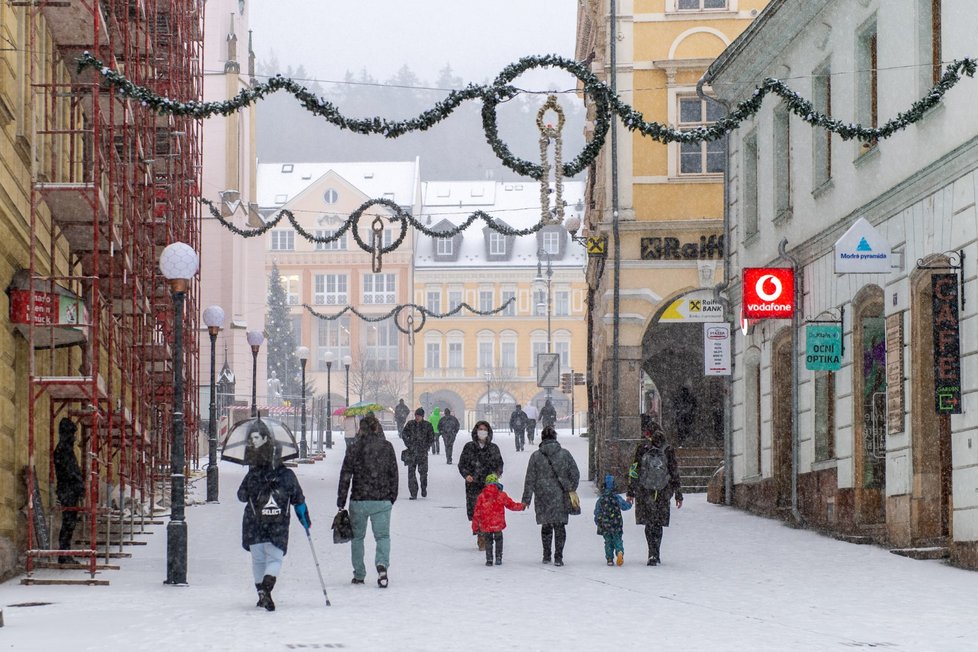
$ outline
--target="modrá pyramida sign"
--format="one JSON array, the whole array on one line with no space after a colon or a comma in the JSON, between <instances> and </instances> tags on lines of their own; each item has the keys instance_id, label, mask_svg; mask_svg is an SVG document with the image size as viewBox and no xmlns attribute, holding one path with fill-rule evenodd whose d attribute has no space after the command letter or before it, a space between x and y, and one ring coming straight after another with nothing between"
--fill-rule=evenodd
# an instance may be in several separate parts
<instances>
[{"instance_id":1,"label":"modr\u00e1 pyramida sign","mask_svg":"<svg viewBox=\"0 0 978 652\"><path fill-rule=\"evenodd\" d=\"M879 273L888 274L891 270L891 249L889 244L881 234L864 218L859 218L835 244L835 272L840 274L849 273Z\"/></svg>"}]
</instances>

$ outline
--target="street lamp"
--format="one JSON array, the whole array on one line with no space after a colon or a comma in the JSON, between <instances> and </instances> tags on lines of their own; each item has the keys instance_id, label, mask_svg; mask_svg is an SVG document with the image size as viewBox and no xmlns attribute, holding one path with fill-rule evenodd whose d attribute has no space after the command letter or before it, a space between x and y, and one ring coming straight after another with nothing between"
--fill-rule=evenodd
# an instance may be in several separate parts
<instances>
[{"instance_id":1,"label":"street lamp","mask_svg":"<svg viewBox=\"0 0 978 652\"><path fill-rule=\"evenodd\" d=\"M300 361L301 371L301 428L300 451L300 459L306 459L307 455L306 422L306 365L309 354L309 347L301 346L296 349L296 354Z\"/></svg>"},{"instance_id":2,"label":"street lamp","mask_svg":"<svg viewBox=\"0 0 978 652\"><path fill-rule=\"evenodd\" d=\"M544 278L540 256L545 253L542 248L538 252L537 276L534 280L534 284L539 292L546 291L547 340L547 353L552 353L552 332L551 325L552 303L552 271L551 256L547 253L547 259L546 278ZM551 399L552 388L547 387L547 400Z\"/></svg>"},{"instance_id":3,"label":"street lamp","mask_svg":"<svg viewBox=\"0 0 978 652\"><path fill-rule=\"evenodd\" d=\"M165 247L160 256L160 270L170 283L174 312L173 327L174 339L173 362L173 408L171 454L171 513L167 528L167 573L166 584L177 585L187 585L187 524L185 518L185 447L184 424L183 333L182 321L184 302L190 279L196 275L199 263L198 253L187 243L175 242Z\"/></svg>"},{"instance_id":4,"label":"street lamp","mask_svg":"<svg viewBox=\"0 0 978 652\"><path fill-rule=\"evenodd\" d=\"M352 363L352 359L350 355L345 355L342 360L345 367L346 373L346 380L345 397L346 407L349 407L349 379L350 367Z\"/></svg>"},{"instance_id":5,"label":"street lamp","mask_svg":"<svg viewBox=\"0 0 978 652\"><path fill-rule=\"evenodd\" d=\"M216 380L215 376L216 358L216 342L218 333L223 327L225 315L223 309L217 305L211 305L203 311L203 320L208 329L210 341L210 393L208 435L208 450L209 454L206 479L207 502L217 502L219 498L219 473L217 457L216 391Z\"/></svg>"},{"instance_id":6,"label":"street lamp","mask_svg":"<svg viewBox=\"0 0 978 652\"><path fill-rule=\"evenodd\" d=\"M335 359L335 354L331 351L327 351L323 356L325 362L327 367L327 396L326 401L327 413L326 417L327 423L326 448L332 448L332 423L331 418L332 414L331 403L331 368L332 364Z\"/></svg>"},{"instance_id":7,"label":"street lamp","mask_svg":"<svg viewBox=\"0 0 978 652\"><path fill-rule=\"evenodd\" d=\"M257 360L260 347L264 340L264 336L262 331L253 330L246 333L246 337L248 342L251 347L253 356L252 402L251 409L251 417L254 418L258 417L257 398Z\"/></svg>"}]
</instances>

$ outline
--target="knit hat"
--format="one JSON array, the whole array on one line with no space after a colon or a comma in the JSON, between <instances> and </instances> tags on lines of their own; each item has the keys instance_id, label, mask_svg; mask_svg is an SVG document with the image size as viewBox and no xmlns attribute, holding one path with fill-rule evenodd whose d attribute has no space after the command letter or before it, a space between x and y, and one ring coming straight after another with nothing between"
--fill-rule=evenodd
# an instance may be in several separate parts
<instances>
[{"instance_id":1,"label":"knit hat","mask_svg":"<svg viewBox=\"0 0 978 652\"><path fill-rule=\"evenodd\" d=\"M487 484L494 484L498 482L498 478L497 474L493 473L489 473L491 474L488 474L485 480L486 485Z\"/></svg>"},{"instance_id":2,"label":"knit hat","mask_svg":"<svg viewBox=\"0 0 978 652\"><path fill-rule=\"evenodd\" d=\"M605 477L605 488L609 490L613 490L615 486L615 480L614 475L609 473Z\"/></svg>"},{"instance_id":3,"label":"knit hat","mask_svg":"<svg viewBox=\"0 0 978 652\"><path fill-rule=\"evenodd\" d=\"M415 410L415 416L424 416L425 414L425 410L420 407Z\"/></svg>"}]
</instances>

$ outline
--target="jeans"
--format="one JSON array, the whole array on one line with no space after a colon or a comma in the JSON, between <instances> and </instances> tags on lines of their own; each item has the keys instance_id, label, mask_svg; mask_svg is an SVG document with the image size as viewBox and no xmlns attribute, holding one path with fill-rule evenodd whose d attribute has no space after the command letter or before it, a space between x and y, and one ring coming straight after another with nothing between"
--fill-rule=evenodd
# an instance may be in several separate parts
<instances>
[{"instance_id":1,"label":"jeans","mask_svg":"<svg viewBox=\"0 0 978 652\"><path fill-rule=\"evenodd\" d=\"M364 561L364 544L368 518L370 522L376 544L375 559L375 566L389 567L390 545L390 522L392 507L392 502L385 500L373 500L369 501L351 501L349 509L353 530L353 536L351 550L351 555L354 573L354 577L361 580L365 578L366 572Z\"/></svg>"},{"instance_id":2,"label":"jeans","mask_svg":"<svg viewBox=\"0 0 978 652\"><path fill-rule=\"evenodd\" d=\"M607 533L603 535L605 554L606 559L612 559L615 555L616 552L624 552L623 543L623 537L622 533L611 534Z\"/></svg>"},{"instance_id":3,"label":"jeans","mask_svg":"<svg viewBox=\"0 0 978 652\"><path fill-rule=\"evenodd\" d=\"M416 462L408 465L408 486L411 497L416 497L418 493L418 489L419 485L417 476L420 476L420 488L423 493L427 494L428 458L428 454L426 449Z\"/></svg>"},{"instance_id":4,"label":"jeans","mask_svg":"<svg viewBox=\"0 0 978 652\"><path fill-rule=\"evenodd\" d=\"M436 454L440 454L440 448L439 435L436 434L432 441L431 448L431 453Z\"/></svg>"},{"instance_id":5,"label":"jeans","mask_svg":"<svg viewBox=\"0 0 978 652\"><path fill-rule=\"evenodd\" d=\"M534 439L536 428L536 419L530 419L527 424L526 433L528 438L531 445L534 443Z\"/></svg>"},{"instance_id":6,"label":"jeans","mask_svg":"<svg viewBox=\"0 0 978 652\"><path fill-rule=\"evenodd\" d=\"M445 440L444 445L446 456L447 463L451 464L452 462L454 438L450 439L446 437Z\"/></svg>"},{"instance_id":7,"label":"jeans","mask_svg":"<svg viewBox=\"0 0 978 652\"><path fill-rule=\"evenodd\" d=\"M562 554L566 538L566 526L563 524L544 524L541 529L541 534L544 554L544 558L549 560L551 556L551 540L553 540L554 546L553 556L555 560L562 560Z\"/></svg>"},{"instance_id":8,"label":"jeans","mask_svg":"<svg viewBox=\"0 0 978 652\"><path fill-rule=\"evenodd\" d=\"M252 567L255 584L262 583L264 576L269 575L273 577L277 577L281 569L285 553L280 548L269 542L250 544L249 549L252 556Z\"/></svg>"},{"instance_id":9,"label":"jeans","mask_svg":"<svg viewBox=\"0 0 978 652\"><path fill-rule=\"evenodd\" d=\"M517 451L522 451L525 446L525 431L521 429L516 429L518 430L514 430L515 446Z\"/></svg>"}]
</instances>

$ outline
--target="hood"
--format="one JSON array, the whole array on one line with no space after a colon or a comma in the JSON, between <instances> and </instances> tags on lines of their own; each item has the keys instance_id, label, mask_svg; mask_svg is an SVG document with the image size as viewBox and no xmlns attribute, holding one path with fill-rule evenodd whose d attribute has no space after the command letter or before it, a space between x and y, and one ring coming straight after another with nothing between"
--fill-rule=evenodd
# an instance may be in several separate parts
<instances>
[{"instance_id":1,"label":"hood","mask_svg":"<svg viewBox=\"0 0 978 652\"><path fill-rule=\"evenodd\" d=\"M561 444L555 439L545 439L539 445L539 450L548 457L553 456L561 450Z\"/></svg>"},{"instance_id":2,"label":"hood","mask_svg":"<svg viewBox=\"0 0 978 652\"><path fill-rule=\"evenodd\" d=\"M495 499L503 490L503 485L498 482L486 484L483 490L487 495L487 498L491 499Z\"/></svg>"},{"instance_id":3,"label":"hood","mask_svg":"<svg viewBox=\"0 0 978 652\"><path fill-rule=\"evenodd\" d=\"M474 442L478 443L477 431L480 425L486 426L489 432L488 436L487 443L492 442L493 438L493 431L491 425L487 421L481 420L476 423L471 432L471 437Z\"/></svg>"},{"instance_id":4,"label":"hood","mask_svg":"<svg viewBox=\"0 0 978 652\"><path fill-rule=\"evenodd\" d=\"M62 418L59 424L59 444L63 444L69 446L73 446L75 439L75 434L77 430L77 426L69 418Z\"/></svg>"},{"instance_id":5,"label":"hood","mask_svg":"<svg viewBox=\"0 0 978 652\"><path fill-rule=\"evenodd\" d=\"M610 491L614 491L615 487L615 479L613 475L609 473L610 474L606 474L604 481L604 489Z\"/></svg>"}]
</instances>

